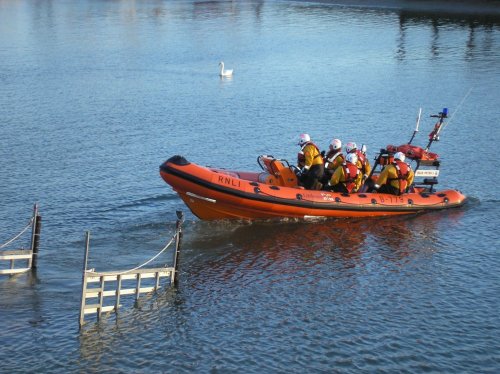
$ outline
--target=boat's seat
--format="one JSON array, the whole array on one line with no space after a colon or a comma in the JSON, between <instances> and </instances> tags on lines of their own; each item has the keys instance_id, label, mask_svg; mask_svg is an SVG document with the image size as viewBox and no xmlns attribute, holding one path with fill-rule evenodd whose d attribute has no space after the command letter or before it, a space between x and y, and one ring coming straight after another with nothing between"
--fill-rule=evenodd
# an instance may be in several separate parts
<instances>
[{"instance_id":1,"label":"boat's seat","mask_svg":"<svg viewBox=\"0 0 500 374\"><path fill-rule=\"evenodd\" d=\"M279 185L287 187L298 187L298 182L297 177L291 168L284 165L281 161L277 160L273 160L270 164L270 171L278 180Z\"/></svg>"},{"instance_id":2,"label":"boat's seat","mask_svg":"<svg viewBox=\"0 0 500 374\"><path fill-rule=\"evenodd\" d=\"M291 167L286 160L282 160L276 159L272 156L266 156L262 155L264 156L259 156L258 161L259 165L268 173L262 173L259 177L259 182L278 186L289 187L298 187L298 179L295 173Z\"/></svg>"},{"instance_id":3,"label":"boat's seat","mask_svg":"<svg viewBox=\"0 0 500 374\"><path fill-rule=\"evenodd\" d=\"M278 180L275 176L270 174L271 173L263 172L259 174L258 178L258 182L271 185L280 185Z\"/></svg>"}]
</instances>

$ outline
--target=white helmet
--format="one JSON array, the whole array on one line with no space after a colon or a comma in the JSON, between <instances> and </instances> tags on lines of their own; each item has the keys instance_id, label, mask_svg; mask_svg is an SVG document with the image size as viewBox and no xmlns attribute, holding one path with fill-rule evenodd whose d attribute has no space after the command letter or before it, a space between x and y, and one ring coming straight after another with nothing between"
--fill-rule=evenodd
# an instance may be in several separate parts
<instances>
[{"instance_id":1,"label":"white helmet","mask_svg":"<svg viewBox=\"0 0 500 374\"><path fill-rule=\"evenodd\" d=\"M356 143L352 142L348 142L350 143L347 143L345 148L346 152L346 153L350 153L355 150L357 149L357 147Z\"/></svg>"},{"instance_id":2,"label":"white helmet","mask_svg":"<svg viewBox=\"0 0 500 374\"><path fill-rule=\"evenodd\" d=\"M303 145L311 140L309 134L301 134L299 137L298 145L302 146Z\"/></svg>"},{"instance_id":3,"label":"white helmet","mask_svg":"<svg viewBox=\"0 0 500 374\"><path fill-rule=\"evenodd\" d=\"M341 140L337 139L333 139L330 144L332 150L340 150L342 145Z\"/></svg>"},{"instance_id":4,"label":"white helmet","mask_svg":"<svg viewBox=\"0 0 500 374\"><path fill-rule=\"evenodd\" d=\"M358 158L356 154L354 153L348 153L345 158L346 162L349 162L355 165L357 164L358 160Z\"/></svg>"},{"instance_id":5,"label":"white helmet","mask_svg":"<svg viewBox=\"0 0 500 374\"><path fill-rule=\"evenodd\" d=\"M400 161L404 162L405 160L405 156L403 152L396 152L394 155L394 159L400 160Z\"/></svg>"}]
</instances>

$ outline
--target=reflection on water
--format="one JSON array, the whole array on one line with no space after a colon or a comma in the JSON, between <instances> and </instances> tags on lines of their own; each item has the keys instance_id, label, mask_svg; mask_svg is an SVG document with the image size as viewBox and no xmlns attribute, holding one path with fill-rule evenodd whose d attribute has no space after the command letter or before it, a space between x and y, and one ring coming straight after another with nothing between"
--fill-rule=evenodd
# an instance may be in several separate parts
<instances>
[{"instance_id":1,"label":"reflection on water","mask_svg":"<svg viewBox=\"0 0 500 374\"><path fill-rule=\"evenodd\" d=\"M2 276L0 284L0 295L2 295L2 303L0 307L5 311L12 309L15 310L16 305L24 305L27 310L33 310L33 317L30 321L36 321L39 319L41 302L39 293L37 291L37 286L41 285L41 281L37 275L37 269L32 269L34 270L21 274L7 277Z\"/></svg>"},{"instance_id":2,"label":"reflection on water","mask_svg":"<svg viewBox=\"0 0 500 374\"><path fill-rule=\"evenodd\" d=\"M256 271L271 276L275 270L281 274L309 271L319 264L328 262L332 268L340 272L351 267L366 266L366 261L390 261L399 266L404 265L406 256L426 256L439 251L442 245L439 241L441 225L446 224L450 228L463 214L463 210L454 210L446 212L430 213L414 216L383 218L367 220L329 220L313 223L301 222L256 222L249 224L198 222L192 229L187 246L198 253L197 257L191 258L188 266L190 279L199 278L200 283L210 279L205 276L208 272L216 277L221 273L225 274L224 279L233 281L233 275L241 273L242 269Z\"/></svg>"},{"instance_id":3,"label":"reflection on water","mask_svg":"<svg viewBox=\"0 0 500 374\"><path fill-rule=\"evenodd\" d=\"M94 366L101 356L109 350L113 350L125 336L131 338L134 334L138 334L145 329L158 329L162 331L180 331L185 322L182 293L174 288L169 288L141 297L133 307L127 306L120 309L118 313L104 313L99 323L90 317L82 328L78 338L80 346L79 353L79 360L85 362L92 362Z\"/></svg>"},{"instance_id":4,"label":"reflection on water","mask_svg":"<svg viewBox=\"0 0 500 374\"><path fill-rule=\"evenodd\" d=\"M479 45L475 38L475 31L481 29L484 40L484 47L486 51L493 41L492 34L500 25L500 7L493 5L489 2L476 2L471 14L466 7L464 12L444 8L436 10L432 6L426 9L426 4L420 4L416 7L407 7L404 0L395 6L384 9L384 3L377 5L376 12L367 4L359 4L347 1L345 5L340 1L330 2L325 0L319 4L309 4L299 1L295 2L284 2L278 6L299 13L308 13L350 17L361 17L365 16L369 18L383 14L389 19L394 19L399 25L399 33L397 54L399 58L405 58L407 33L423 26L430 28L429 49L433 56L439 56L439 32L441 28L448 28L453 26L468 30L468 37L466 43L466 50L469 55ZM130 27L137 22L137 18L144 16L167 20L179 12L192 11L192 18L213 19L228 17L240 19L244 11L247 18L252 13L256 20L261 20L264 1L239 2L210 0L187 2L182 4L156 3L150 6L140 3L125 1L120 2L118 13L128 16L123 19L124 24L130 23ZM54 21L60 9L53 7L52 2L36 2L33 8L32 21L36 29L49 27L54 33ZM103 16L99 11L100 7L108 8L114 12L118 11L113 4L107 5L101 2L96 2L85 15L90 19ZM96 11L90 11L94 6ZM7 8L9 4L2 5Z\"/></svg>"},{"instance_id":5,"label":"reflection on water","mask_svg":"<svg viewBox=\"0 0 500 374\"><path fill-rule=\"evenodd\" d=\"M499 34L498 17L409 9L401 5L425 2L388 1L395 6L388 9L373 1L277 1L0 1L0 157L2 161L0 227L9 233L22 226L17 213L38 200L44 215L38 275L0 278L0 358L4 372L165 372L297 372L308 366L318 371L488 371L500 345L490 332L499 328L498 318L498 197L487 164L477 163L475 152L463 152L465 139L491 150L500 142L496 131ZM460 101L470 84L476 85L441 143L435 149L446 161L441 182L480 198L482 206L408 217L365 220L258 222L201 222L192 216L179 198L158 176L158 165L173 154L184 154L191 160L207 165L254 169L256 155L270 152L292 160L296 155L295 134L310 131L324 146L332 136L368 143L369 151L391 142L406 141L408 115L421 101L425 111ZM134 305L132 298L123 298L124 308L97 324L90 319L82 332L78 332L84 230L92 231L90 267L110 270L131 268L156 254L170 235L178 208L186 212L179 290L164 290ZM229 60L237 75L231 80L219 80L217 62ZM479 167L473 179L464 183L463 164ZM445 76L446 84L435 83Z\"/></svg>"},{"instance_id":6,"label":"reflection on water","mask_svg":"<svg viewBox=\"0 0 500 374\"><path fill-rule=\"evenodd\" d=\"M417 30L420 32L428 28L430 32L428 40L428 50L433 58L439 57L440 53L449 53L449 46L446 39L440 36L440 30L444 30L449 31L452 27L455 32L466 31L468 36L464 41L463 50L463 57L468 60L476 53L480 52L487 55L492 53L495 57L497 52L493 49L494 33L496 28L500 27L500 15L478 15L447 13L442 12L435 14L428 12L406 11L400 11L398 14L399 26L396 55L399 60L403 60L407 58L408 40L411 36L412 32ZM478 40L476 35L479 31L482 40ZM454 44L454 48L458 47Z\"/></svg>"},{"instance_id":7,"label":"reflection on water","mask_svg":"<svg viewBox=\"0 0 500 374\"><path fill-rule=\"evenodd\" d=\"M88 322L79 337L79 366L90 368L108 367L111 357L140 344L142 357L149 362L160 348L176 368L184 368L190 360L201 361L207 347L217 343L224 331L237 335L258 325L261 334L270 334L265 326L285 326L291 337L302 330L287 328L305 318L312 334L321 334L317 324L310 325L317 318L333 317L328 324L344 331L350 317L359 318L358 306L351 310L348 304L360 304L367 308L376 309L388 303L372 295L374 284L386 284L385 292L399 300L409 297L396 287L401 282L416 282L417 276L409 277L409 273L421 273L424 278L431 272L427 267L432 267L431 258L440 251L449 249L438 234L445 226L449 228L460 222L464 211L455 210L406 217L365 220L329 220L315 223L299 222L196 222L189 224L185 231L179 290L165 290L143 300L134 308L122 309L116 319L113 315L99 323ZM124 369L137 367L137 358L124 357L121 362L112 366ZM312 310L305 316L300 305L309 303L319 297L314 305L325 310ZM264 320L252 313L275 309L281 312L266 315ZM185 348L182 360L177 360L169 351L179 353ZM312 293L300 292L306 285L314 288ZM264 343L257 341L269 348L277 344L274 340ZM340 342L352 337L339 335ZM368 325L367 335L371 331L377 326ZM332 315L337 305L341 309ZM288 304L289 311L281 309ZM412 313L423 313L414 309Z\"/></svg>"}]
</instances>

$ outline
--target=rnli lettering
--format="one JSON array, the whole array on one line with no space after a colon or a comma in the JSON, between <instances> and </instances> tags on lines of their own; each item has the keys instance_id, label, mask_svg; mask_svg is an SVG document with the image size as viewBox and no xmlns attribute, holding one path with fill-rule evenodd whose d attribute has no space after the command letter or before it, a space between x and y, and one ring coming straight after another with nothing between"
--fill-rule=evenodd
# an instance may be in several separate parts
<instances>
[{"instance_id":1,"label":"rnli lettering","mask_svg":"<svg viewBox=\"0 0 500 374\"><path fill-rule=\"evenodd\" d=\"M218 182L224 184L229 185L233 187L240 187L240 182L239 180L235 180L229 177L221 175L219 175L218 178Z\"/></svg>"}]
</instances>

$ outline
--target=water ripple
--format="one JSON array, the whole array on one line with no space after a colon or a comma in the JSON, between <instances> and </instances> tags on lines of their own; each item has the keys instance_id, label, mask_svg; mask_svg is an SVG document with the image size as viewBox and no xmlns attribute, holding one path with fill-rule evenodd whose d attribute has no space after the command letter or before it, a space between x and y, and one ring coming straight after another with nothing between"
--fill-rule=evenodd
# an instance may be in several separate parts
<instances>
[{"instance_id":1,"label":"water ripple","mask_svg":"<svg viewBox=\"0 0 500 374\"><path fill-rule=\"evenodd\" d=\"M434 2L408 10L408 2L339 5L328 2L194 1L166 2L108 2L87 0L79 2L0 2L0 158L2 162L0 222L2 240L26 225L34 202L39 202L43 218L39 265L36 274L0 278L0 358L3 372L295 372L442 372L499 372L499 318L498 193L490 171L481 170L490 163L477 163L475 152L464 152L463 143L472 138L485 149L497 149L498 100L499 20L490 3L459 4L450 13ZM440 188L460 188L470 197L464 208L407 217L362 220L202 222L189 212L180 198L158 175L158 164L177 153L199 164L256 171L255 155L271 153L294 162L297 150L295 136L307 131L323 150L332 137L367 144L370 158L388 143L406 143L413 128L413 111L422 106L425 113L414 144L425 144L437 105L446 105L456 115L432 149L441 155ZM133 268L156 254L170 239L179 209L185 212L179 288L161 290L134 303L134 297L123 297L120 312L97 321L90 315L82 332L77 331L85 230L92 232L89 266L103 271ZM216 64L223 59L236 70L232 81L220 81ZM475 165L474 177L466 179L463 165ZM170 264L173 256L170 248L157 263ZM472 6L479 12L467 15L457 11Z\"/></svg>"}]
</instances>

